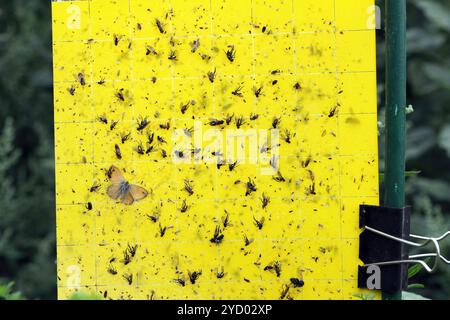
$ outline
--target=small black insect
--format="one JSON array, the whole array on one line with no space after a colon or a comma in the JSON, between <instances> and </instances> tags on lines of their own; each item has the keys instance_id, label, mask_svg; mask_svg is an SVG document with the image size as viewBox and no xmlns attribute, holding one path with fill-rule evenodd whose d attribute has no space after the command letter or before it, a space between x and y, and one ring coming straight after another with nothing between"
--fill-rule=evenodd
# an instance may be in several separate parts
<instances>
[{"instance_id":1,"label":"small black insect","mask_svg":"<svg viewBox=\"0 0 450 320\"><path fill-rule=\"evenodd\" d=\"M286 298L290 289L289 285L283 285L282 290L280 296L280 300L282 300Z\"/></svg>"},{"instance_id":2,"label":"small black insect","mask_svg":"<svg viewBox=\"0 0 450 320\"><path fill-rule=\"evenodd\" d=\"M167 33L166 32L164 28L163 25L159 19L155 19L155 22L158 29L161 34Z\"/></svg>"},{"instance_id":3,"label":"small black insect","mask_svg":"<svg viewBox=\"0 0 450 320\"><path fill-rule=\"evenodd\" d=\"M267 265L264 269L264 271L268 271L275 272L278 278L281 274L281 264L277 261L271 265Z\"/></svg>"},{"instance_id":4,"label":"small black insect","mask_svg":"<svg viewBox=\"0 0 450 320\"><path fill-rule=\"evenodd\" d=\"M112 120L110 125L110 129L111 131L114 130L117 125L119 121L116 121Z\"/></svg>"},{"instance_id":5,"label":"small black insect","mask_svg":"<svg viewBox=\"0 0 450 320\"><path fill-rule=\"evenodd\" d=\"M148 118L146 116L145 118L139 117L137 121L138 123L138 125L137 130L140 131L144 130L149 124Z\"/></svg>"},{"instance_id":6,"label":"small black insect","mask_svg":"<svg viewBox=\"0 0 450 320\"><path fill-rule=\"evenodd\" d=\"M229 49L225 52L228 59L231 63L234 62L236 54L236 52L234 46L228 46Z\"/></svg>"},{"instance_id":7,"label":"small black insect","mask_svg":"<svg viewBox=\"0 0 450 320\"><path fill-rule=\"evenodd\" d=\"M139 143L135 149L135 150L138 154L143 155L145 154L145 151L142 145L142 143Z\"/></svg>"},{"instance_id":8,"label":"small black insect","mask_svg":"<svg viewBox=\"0 0 450 320\"><path fill-rule=\"evenodd\" d=\"M153 145L149 145L145 152L145 154L150 154L152 152L156 151Z\"/></svg>"},{"instance_id":9,"label":"small black insect","mask_svg":"<svg viewBox=\"0 0 450 320\"><path fill-rule=\"evenodd\" d=\"M246 235L242 236L244 237L244 242L245 246L249 246L254 240L253 239L249 239Z\"/></svg>"},{"instance_id":10,"label":"small black insect","mask_svg":"<svg viewBox=\"0 0 450 320\"><path fill-rule=\"evenodd\" d=\"M233 114L229 115L231 114L227 114L227 116L225 118L225 122L228 126L230 124L234 116L234 112Z\"/></svg>"},{"instance_id":11,"label":"small black insect","mask_svg":"<svg viewBox=\"0 0 450 320\"><path fill-rule=\"evenodd\" d=\"M222 241L224 237L221 230L219 226L216 226L214 233L214 236L210 240L211 243L220 244Z\"/></svg>"},{"instance_id":12,"label":"small black insect","mask_svg":"<svg viewBox=\"0 0 450 320\"><path fill-rule=\"evenodd\" d=\"M159 228L160 236L163 237L164 237L165 234L168 229L172 227L168 227L166 226L162 227L161 223L159 223Z\"/></svg>"},{"instance_id":13,"label":"small black insect","mask_svg":"<svg viewBox=\"0 0 450 320\"><path fill-rule=\"evenodd\" d=\"M184 182L184 190L190 195L188 196L192 196L194 194L193 187L191 185L189 180L187 179L185 179Z\"/></svg>"},{"instance_id":14,"label":"small black insect","mask_svg":"<svg viewBox=\"0 0 450 320\"><path fill-rule=\"evenodd\" d=\"M301 164L303 168L307 168L309 165L312 159L311 160L311 156L308 156L306 159L301 162Z\"/></svg>"},{"instance_id":15,"label":"small black insect","mask_svg":"<svg viewBox=\"0 0 450 320\"><path fill-rule=\"evenodd\" d=\"M70 93L73 97L75 93L75 89L76 90L74 86L71 86L71 87L67 89L69 93Z\"/></svg>"},{"instance_id":16,"label":"small black insect","mask_svg":"<svg viewBox=\"0 0 450 320\"><path fill-rule=\"evenodd\" d=\"M125 142L129 140L131 133L121 133L121 141L123 145Z\"/></svg>"},{"instance_id":17,"label":"small black insect","mask_svg":"<svg viewBox=\"0 0 450 320\"><path fill-rule=\"evenodd\" d=\"M87 85L86 84L84 73L83 74L82 72L78 73L78 77L77 75L79 83L83 86Z\"/></svg>"},{"instance_id":18,"label":"small black insect","mask_svg":"<svg viewBox=\"0 0 450 320\"><path fill-rule=\"evenodd\" d=\"M138 246L136 245L134 246L128 245L127 249L128 251L132 258L133 257L134 257L136 253L137 249Z\"/></svg>"},{"instance_id":19,"label":"small black insect","mask_svg":"<svg viewBox=\"0 0 450 320\"><path fill-rule=\"evenodd\" d=\"M179 150L175 150L174 153L179 159L183 159L184 157L184 152Z\"/></svg>"},{"instance_id":20,"label":"small black insect","mask_svg":"<svg viewBox=\"0 0 450 320\"><path fill-rule=\"evenodd\" d=\"M131 261L131 257L129 253L128 249L126 249L123 254L124 254L124 259L121 261L125 264L123 265L128 265Z\"/></svg>"},{"instance_id":21,"label":"small black insect","mask_svg":"<svg viewBox=\"0 0 450 320\"><path fill-rule=\"evenodd\" d=\"M262 93L263 86L262 86L258 88L254 87L253 90L254 93L257 98L260 97L260 96Z\"/></svg>"},{"instance_id":22,"label":"small black insect","mask_svg":"<svg viewBox=\"0 0 450 320\"><path fill-rule=\"evenodd\" d=\"M290 144L291 142L291 134L289 130L287 128L284 132L283 140L287 143Z\"/></svg>"},{"instance_id":23,"label":"small black insect","mask_svg":"<svg viewBox=\"0 0 450 320\"><path fill-rule=\"evenodd\" d=\"M276 70L272 70L271 73L271 75L277 75L281 73L281 70L277 69Z\"/></svg>"},{"instance_id":24,"label":"small black insect","mask_svg":"<svg viewBox=\"0 0 450 320\"><path fill-rule=\"evenodd\" d=\"M88 202L86 205L86 209L90 211L91 210L93 209L93 206L91 202Z\"/></svg>"},{"instance_id":25,"label":"small black insect","mask_svg":"<svg viewBox=\"0 0 450 320\"><path fill-rule=\"evenodd\" d=\"M277 128L281 121L281 117L274 117L272 121L272 128L275 129Z\"/></svg>"},{"instance_id":26,"label":"small black insect","mask_svg":"<svg viewBox=\"0 0 450 320\"><path fill-rule=\"evenodd\" d=\"M191 283L194 284L195 284L198 279L202 273L202 271L200 270L198 271L194 271L192 272L188 271L189 278Z\"/></svg>"},{"instance_id":27,"label":"small black insect","mask_svg":"<svg viewBox=\"0 0 450 320\"><path fill-rule=\"evenodd\" d=\"M263 227L265 220L264 216L263 218L262 216L260 220L258 220L254 217L253 217L255 225L256 225L259 230L261 230Z\"/></svg>"},{"instance_id":28,"label":"small black insect","mask_svg":"<svg viewBox=\"0 0 450 320\"><path fill-rule=\"evenodd\" d=\"M243 97L242 91L243 87L242 86L238 86L233 92L232 90L232 94L239 97Z\"/></svg>"},{"instance_id":29,"label":"small black insect","mask_svg":"<svg viewBox=\"0 0 450 320\"><path fill-rule=\"evenodd\" d=\"M101 186L101 185L94 183L89 190L91 192L95 192L99 190Z\"/></svg>"},{"instance_id":30,"label":"small black insect","mask_svg":"<svg viewBox=\"0 0 450 320\"><path fill-rule=\"evenodd\" d=\"M270 198L268 197L263 193L262 196L261 200L262 204L262 208L265 209L270 202Z\"/></svg>"},{"instance_id":31,"label":"small black insect","mask_svg":"<svg viewBox=\"0 0 450 320\"><path fill-rule=\"evenodd\" d=\"M115 145L115 154L117 158L117 159L121 160L122 158L121 150L120 149L118 145L116 143Z\"/></svg>"},{"instance_id":32,"label":"small black insect","mask_svg":"<svg viewBox=\"0 0 450 320\"><path fill-rule=\"evenodd\" d=\"M117 35L114 35L113 37L115 47L116 46L118 46L120 39Z\"/></svg>"},{"instance_id":33,"label":"small black insect","mask_svg":"<svg viewBox=\"0 0 450 320\"><path fill-rule=\"evenodd\" d=\"M228 212L225 209L225 215L221 218L224 229L231 225Z\"/></svg>"},{"instance_id":34,"label":"small black insect","mask_svg":"<svg viewBox=\"0 0 450 320\"><path fill-rule=\"evenodd\" d=\"M315 182L311 182L313 183L307 187L306 192L307 195L316 195L315 186Z\"/></svg>"},{"instance_id":35,"label":"small black insect","mask_svg":"<svg viewBox=\"0 0 450 320\"><path fill-rule=\"evenodd\" d=\"M245 196L247 196L251 194L252 192L256 192L256 186L254 182L251 178L248 178L248 182L246 184L246 191Z\"/></svg>"},{"instance_id":36,"label":"small black insect","mask_svg":"<svg viewBox=\"0 0 450 320\"><path fill-rule=\"evenodd\" d=\"M161 151L161 155L164 159L165 158L167 157L167 153L166 150L162 149Z\"/></svg>"},{"instance_id":37,"label":"small black insect","mask_svg":"<svg viewBox=\"0 0 450 320\"><path fill-rule=\"evenodd\" d=\"M296 90L298 90L302 89L302 88L299 82L298 82L294 84L294 89Z\"/></svg>"},{"instance_id":38,"label":"small black insect","mask_svg":"<svg viewBox=\"0 0 450 320\"><path fill-rule=\"evenodd\" d=\"M296 288L300 288L304 286L304 281L300 279L296 278L291 278L290 281L293 286L294 287Z\"/></svg>"},{"instance_id":39,"label":"small black insect","mask_svg":"<svg viewBox=\"0 0 450 320\"><path fill-rule=\"evenodd\" d=\"M262 31L262 33L265 33L267 29L267 27L265 26L263 26Z\"/></svg>"},{"instance_id":40,"label":"small black insect","mask_svg":"<svg viewBox=\"0 0 450 320\"><path fill-rule=\"evenodd\" d=\"M180 278L174 279L174 281L175 283L181 285L183 287L185 287L186 283L184 276L182 277L178 277Z\"/></svg>"},{"instance_id":41,"label":"small black insect","mask_svg":"<svg viewBox=\"0 0 450 320\"><path fill-rule=\"evenodd\" d=\"M214 71L210 71L207 73L209 81L212 83L214 83L216 75L216 69L215 67Z\"/></svg>"},{"instance_id":42,"label":"small black insect","mask_svg":"<svg viewBox=\"0 0 450 320\"><path fill-rule=\"evenodd\" d=\"M117 94L115 94L117 98L121 101L125 101L124 90L122 87L120 90L115 93Z\"/></svg>"},{"instance_id":43,"label":"small black insect","mask_svg":"<svg viewBox=\"0 0 450 320\"><path fill-rule=\"evenodd\" d=\"M105 80L101 79L103 80L98 81L97 84L101 85L105 84Z\"/></svg>"},{"instance_id":44,"label":"small black insect","mask_svg":"<svg viewBox=\"0 0 450 320\"><path fill-rule=\"evenodd\" d=\"M284 177L282 175L280 171L279 170L275 176L273 176L273 179L278 182L284 182L286 181Z\"/></svg>"},{"instance_id":45,"label":"small black insect","mask_svg":"<svg viewBox=\"0 0 450 320\"><path fill-rule=\"evenodd\" d=\"M222 267L220 271L218 270L217 269L216 276L218 279L222 279L225 275L224 268Z\"/></svg>"},{"instance_id":46,"label":"small black insect","mask_svg":"<svg viewBox=\"0 0 450 320\"><path fill-rule=\"evenodd\" d=\"M272 85L274 85L278 84L278 80L273 80L272 83Z\"/></svg>"},{"instance_id":47,"label":"small black insect","mask_svg":"<svg viewBox=\"0 0 450 320\"><path fill-rule=\"evenodd\" d=\"M187 212L187 211L189 207L186 202L186 199L184 199L180 208L180 211L183 213Z\"/></svg>"},{"instance_id":48,"label":"small black insect","mask_svg":"<svg viewBox=\"0 0 450 320\"><path fill-rule=\"evenodd\" d=\"M328 117L331 118L337 113L337 106L335 106L331 108L329 112Z\"/></svg>"},{"instance_id":49,"label":"small black insect","mask_svg":"<svg viewBox=\"0 0 450 320\"><path fill-rule=\"evenodd\" d=\"M209 125L212 126L216 126L223 125L225 121L223 120L214 119L210 119Z\"/></svg>"},{"instance_id":50,"label":"small black insect","mask_svg":"<svg viewBox=\"0 0 450 320\"><path fill-rule=\"evenodd\" d=\"M176 54L174 50L171 50L169 53L168 58L169 60L176 61L177 59L177 58Z\"/></svg>"},{"instance_id":51,"label":"small black insect","mask_svg":"<svg viewBox=\"0 0 450 320\"><path fill-rule=\"evenodd\" d=\"M161 129L168 130L170 129L170 122L168 122L164 124L160 124L159 126Z\"/></svg>"},{"instance_id":52,"label":"small black insect","mask_svg":"<svg viewBox=\"0 0 450 320\"><path fill-rule=\"evenodd\" d=\"M157 136L158 143L161 144L167 144L166 140L162 137L161 136Z\"/></svg>"},{"instance_id":53,"label":"small black insect","mask_svg":"<svg viewBox=\"0 0 450 320\"><path fill-rule=\"evenodd\" d=\"M107 270L108 272L109 273L113 275L116 275L118 273L116 268L112 265L110 264Z\"/></svg>"},{"instance_id":54,"label":"small black insect","mask_svg":"<svg viewBox=\"0 0 450 320\"><path fill-rule=\"evenodd\" d=\"M98 120L104 124L108 124L108 121L105 115L103 115L99 117Z\"/></svg>"},{"instance_id":55,"label":"small black insect","mask_svg":"<svg viewBox=\"0 0 450 320\"><path fill-rule=\"evenodd\" d=\"M245 118L242 116L235 118L235 124L238 129L243 125L245 124Z\"/></svg>"},{"instance_id":56,"label":"small black insect","mask_svg":"<svg viewBox=\"0 0 450 320\"><path fill-rule=\"evenodd\" d=\"M250 120L253 121L258 119L260 117L258 116L260 115L256 114L251 113L250 116Z\"/></svg>"},{"instance_id":57,"label":"small black insect","mask_svg":"<svg viewBox=\"0 0 450 320\"><path fill-rule=\"evenodd\" d=\"M147 56L151 54L154 55L158 55L157 51L151 46L146 46L146 54Z\"/></svg>"},{"instance_id":58,"label":"small black insect","mask_svg":"<svg viewBox=\"0 0 450 320\"><path fill-rule=\"evenodd\" d=\"M154 223L156 223L159 219L160 218L159 214L156 213L152 215L147 215L148 218Z\"/></svg>"},{"instance_id":59,"label":"small black insect","mask_svg":"<svg viewBox=\"0 0 450 320\"><path fill-rule=\"evenodd\" d=\"M184 114L185 114L189 107L191 103L191 101L187 102L186 104L182 104L180 108L181 113Z\"/></svg>"},{"instance_id":60,"label":"small black insect","mask_svg":"<svg viewBox=\"0 0 450 320\"><path fill-rule=\"evenodd\" d=\"M133 281L133 275L131 274L124 274L123 277L126 281L127 279L128 284L131 285Z\"/></svg>"},{"instance_id":61,"label":"small black insect","mask_svg":"<svg viewBox=\"0 0 450 320\"><path fill-rule=\"evenodd\" d=\"M235 162L228 165L229 169L229 171L233 171L237 165L238 163L236 160Z\"/></svg>"},{"instance_id":62,"label":"small black insect","mask_svg":"<svg viewBox=\"0 0 450 320\"><path fill-rule=\"evenodd\" d=\"M200 46L200 41L201 40L197 39L193 41L191 45L192 49L191 47L191 52L194 53L195 53Z\"/></svg>"}]
</instances>

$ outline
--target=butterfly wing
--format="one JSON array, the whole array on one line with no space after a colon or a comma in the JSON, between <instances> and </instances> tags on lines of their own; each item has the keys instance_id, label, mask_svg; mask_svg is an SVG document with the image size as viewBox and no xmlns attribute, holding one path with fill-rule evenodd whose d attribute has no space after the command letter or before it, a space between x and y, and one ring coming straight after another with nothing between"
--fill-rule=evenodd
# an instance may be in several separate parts
<instances>
[{"instance_id":1,"label":"butterfly wing","mask_svg":"<svg viewBox=\"0 0 450 320\"><path fill-rule=\"evenodd\" d=\"M142 187L135 185L130 185L130 190L129 192L132 196L135 202L143 199L148 196L148 191Z\"/></svg>"},{"instance_id":2,"label":"butterfly wing","mask_svg":"<svg viewBox=\"0 0 450 320\"><path fill-rule=\"evenodd\" d=\"M111 166L107 172L107 175L109 179L113 184L120 184L120 183L125 181L125 180L121 172L117 167L113 166Z\"/></svg>"},{"instance_id":3,"label":"butterfly wing","mask_svg":"<svg viewBox=\"0 0 450 320\"><path fill-rule=\"evenodd\" d=\"M117 184L113 184L109 186L108 185L107 192L108 196L113 199L116 200L120 197L120 183L115 183Z\"/></svg>"},{"instance_id":4,"label":"butterfly wing","mask_svg":"<svg viewBox=\"0 0 450 320\"><path fill-rule=\"evenodd\" d=\"M131 205L133 204L135 200L132 195L131 192L126 193L121 199L121 202L126 205Z\"/></svg>"}]
</instances>

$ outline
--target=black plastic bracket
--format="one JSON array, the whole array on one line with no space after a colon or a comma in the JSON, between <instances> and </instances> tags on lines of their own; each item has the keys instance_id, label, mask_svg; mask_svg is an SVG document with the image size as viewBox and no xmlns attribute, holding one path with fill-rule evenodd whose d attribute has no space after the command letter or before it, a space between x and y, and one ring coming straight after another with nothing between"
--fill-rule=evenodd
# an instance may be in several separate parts
<instances>
[{"instance_id":1,"label":"black plastic bracket","mask_svg":"<svg viewBox=\"0 0 450 320\"><path fill-rule=\"evenodd\" d=\"M398 238L404 239L408 239L410 234L410 207L396 209L377 206L360 205L360 228L369 227ZM365 264L390 261L407 260L409 257L409 250L408 246L398 241L393 240L368 230L364 230L360 235L359 256L360 260ZM404 263L385 265L379 266L381 273L380 278L381 288L384 292L391 293L397 292L406 289L408 282L408 265ZM372 275L368 270L366 266L359 266L358 275L358 288L368 288L368 278Z\"/></svg>"}]
</instances>

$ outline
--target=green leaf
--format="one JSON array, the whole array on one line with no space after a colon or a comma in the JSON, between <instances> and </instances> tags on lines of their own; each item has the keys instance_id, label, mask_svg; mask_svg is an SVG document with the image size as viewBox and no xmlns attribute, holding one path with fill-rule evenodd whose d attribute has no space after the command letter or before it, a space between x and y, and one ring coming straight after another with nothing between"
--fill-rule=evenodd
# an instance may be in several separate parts
<instances>
[{"instance_id":1,"label":"green leaf","mask_svg":"<svg viewBox=\"0 0 450 320\"><path fill-rule=\"evenodd\" d=\"M102 298L101 296L96 294L92 294L81 292L77 292L70 296L68 300L102 300Z\"/></svg>"},{"instance_id":2,"label":"green leaf","mask_svg":"<svg viewBox=\"0 0 450 320\"><path fill-rule=\"evenodd\" d=\"M422 172L417 170L415 171L406 171L405 174L405 178L406 178L410 177L415 176L421 173ZM383 173L379 173L379 182L382 183L385 181L385 174Z\"/></svg>"},{"instance_id":3,"label":"green leaf","mask_svg":"<svg viewBox=\"0 0 450 320\"><path fill-rule=\"evenodd\" d=\"M352 295L354 296L352 297L360 298L358 299L365 300L373 300L375 299L375 295L370 293L357 293Z\"/></svg>"},{"instance_id":4,"label":"green leaf","mask_svg":"<svg viewBox=\"0 0 450 320\"><path fill-rule=\"evenodd\" d=\"M423 267L422 265L417 263L417 264L412 265L408 270L408 279L410 279L417 274L423 269ZM423 260L425 261L423 262L428 263L430 260L430 258L427 258Z\"/></svg>"},{"instance_id":5,"label":"green leaf","mask_svg":"<svg viewBox=\"0 0 450 320\"><path fill-rule=\"evenodd\" d=\"M405 291L403 291L402 294L402 300L431 300L429 299L417 294Z\"/></svg>"},{"instance_id":6,"label":"green leaf","mask_svg":"<svg viewBox=\"0 0 450 320\"><path fill-rule=\"evenodd\" d=\"M22 300L24 299L21 293L19 292L13 292L13 288L14 284L15 283L11 282L6 285L0 285L0 300Z\"/></svg>"},{"instance_id":7,"label":"green leaf","mask_svg":"<svg viewBox=\"0 0 450 320\"><path fill-rule=\"evenodd\" d=\"M440 147L444 149L447 153L447 154L450 158L450 125L448 124L444 126L444 127L440 133L438 140L438 143Z\"/></svg>"},{"instance_id":8,"label":"green leaf","mask_svg":"<svg viewBox=\"0 0 450 320\"><path fill-rule=\"evenodd\" d=\"M412 284L409 284L407 288L410 289L422 289L426 287L422 284L416 283Z\"/></svg>"},{"instance_id":9,"label":"green leaf","mask_svg":"<svg viewBox=\"0 0 450 320\"><path fill-rule=\"evenodd\" d=\"M440 3L435 1L425 0L415 0L416 4L424 13L427 18L433 22L439 27L447 31L450 31L450 21L449 17L450 15L450 10L445 6Z\"/></svg>"}]
</instances>

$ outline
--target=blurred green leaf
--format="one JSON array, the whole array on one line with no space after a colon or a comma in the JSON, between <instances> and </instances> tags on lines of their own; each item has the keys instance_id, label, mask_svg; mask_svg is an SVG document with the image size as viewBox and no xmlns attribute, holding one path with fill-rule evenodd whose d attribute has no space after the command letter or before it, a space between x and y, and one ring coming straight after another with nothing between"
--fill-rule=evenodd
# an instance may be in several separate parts
<instances>
[{"instance_id":1,"label":"blurred green leaf","mask_svg":"<svg viewBox=\"0 0 450 320\"><path fill-rule=\"evenodd\" d=\"M406 156L407 159L413 159L421 156L436 144L436 140L434 132L431 128L425 127L421 127L419 128L414 128L409 130L408 134Z\"/></svg>"},{"instance_id":2,"label":"blurred green leaf","mask_svg":"<svg viewBox=\"0 0 450 320\"><path fill-rule=\"evenodd\" d=\"M405 178L410 177L412 177L420 174L422 172L420 171L406 171L405 174ZM385 178L385 174L383 173L379 173L379 182L382 183L384 182Z\"/></svg>"},{"instance_id":3,"label":"blurred green leaf","mask_svg":"<svg viewBox=\"0 0 450 320\"><path fill-rule=\"evenodd\" d=\"M422 9L424 13L430 21L435 23L439 27L446 30L446 31L450 31L450 11L447 7L440 3L436 1L428 0L414 0L415 4L421 9Z\"/></svg>"},{"instance_id":4,"label":"blurred green leaf","mask_svg":"<svg viewBox=\"0 0 450 320\"><path fill-rule=\"evenodd\" d=\"M357 293L352 295L354 296L352 297L360 298L358 299L365 300L373 300L375 299L375 295L370 293Z\"/></svg>"},{"instance_id":5,"label":"blurred green leaf","mask_svg":"<svg viewBox=\"0 0 450 320\"><path fill-rule=\"evenodd\" d=\"M444 201L450 201L450 184L446 181L434 179L429 179L421 177L417 177L413 183L414 189L429 195L433 198L437 200Z\"/></svg>"},{"instance_id":6,"label":"blurred green leaf","mask_svg":"<svg viewBox=\"0 0 450 320\"><path fill-rule=\"evenodd\" d=\"M413 284L409 284L407 288L410 289L423 289L425 286L423 284L415 283Z\"/></svg>"},{"instance_id":7,"label":"blurred green leaf","mask_svg":"<svg viewBox=\"0 0 450 320\"><path fill-rule=\"evenodd\" d=\"M410 267L409 266L408 273L408 279L410 279L419 273L423 268L424 267L420 264L415 264ZM423 260L427 263L430 261L430 258L427 258Z\"/></svg>"},{"instance_id":8,"label":"blurred green leaf","mask_svg":"<svg viewBox=\"0 0 450 320\"><path fill-rule=\"evenodd\" d=\"M447 124L442 130L439 136L438 142L439 140L439 146L444 149L447 153L450 158L450 124Z\"/></svg>"},{"instance_id":9,"label":"blurred green leaf","mask_svg":"<svg viewBox=\"0 0 450 320\"><path fill-rule=\"evenodd\" d=\"M70 296L68 300L102 300L102 297L99 295L95 294L91 294L83 292L77 292Z\"/></svg>"},{"instance_id":10,"label":"blurred green leaf","mask_svg":"<svg viewBox=\"0 0 450 320\"><path fill-rule=\"evenodd\" d=\"M0 284L0 300L22 300L24 299L21 293L19 292L13 292L13 288L14 284L15 283L11 282L9 284L3 285Z\"/></svg>"},{"instance_id":11,"label":"blurred green leaf","mask_svg":"<svg viewBox=\"0 0 450 320\"><path fill-rule=\"evenodd\" d=\"M403 291L402 294L402 300L431 300L429 299L417 294L405 291Z\"/></svg>"}]
</instances>

